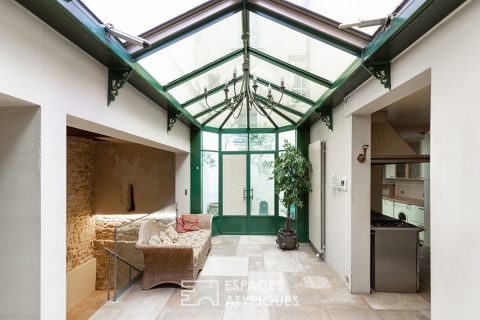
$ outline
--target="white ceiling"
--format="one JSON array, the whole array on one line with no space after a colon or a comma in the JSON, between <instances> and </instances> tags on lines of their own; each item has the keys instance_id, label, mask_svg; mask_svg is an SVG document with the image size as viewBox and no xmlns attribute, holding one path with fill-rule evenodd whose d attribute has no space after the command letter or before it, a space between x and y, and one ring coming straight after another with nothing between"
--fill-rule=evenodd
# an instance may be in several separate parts
<instances>
[{"instance_id":1,"label":"white ceiling","mask_svg":"<svg viewBox=\"0 0 480 320\"><path fill-rule=\"evenodd\" d=\"M384 109L387 111L387 121L394 126L407 126L430 125L430 93L431 87L428 86L400 100L395 102Z\"/></svg>"}]
</instances>

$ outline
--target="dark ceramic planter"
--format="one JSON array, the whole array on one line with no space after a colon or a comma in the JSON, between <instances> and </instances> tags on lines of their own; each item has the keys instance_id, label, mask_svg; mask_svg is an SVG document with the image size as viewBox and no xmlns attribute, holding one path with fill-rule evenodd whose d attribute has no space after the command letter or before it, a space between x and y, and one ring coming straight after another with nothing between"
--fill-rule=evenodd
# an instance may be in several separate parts
<instances>
[{"instance_id":1,"label":"dark ceramic planter","mask_svg":"<svg viewBox=\"0 0 480 320\"><path fill-rule=\"evenodd\" d=\"M277 239L276 241L280 248L284 250L292 250L298 248L299 246L297 239L297 236L295 231L288 231L284 229L280 229L277 235Z\"/></svg>"}]
</instances>

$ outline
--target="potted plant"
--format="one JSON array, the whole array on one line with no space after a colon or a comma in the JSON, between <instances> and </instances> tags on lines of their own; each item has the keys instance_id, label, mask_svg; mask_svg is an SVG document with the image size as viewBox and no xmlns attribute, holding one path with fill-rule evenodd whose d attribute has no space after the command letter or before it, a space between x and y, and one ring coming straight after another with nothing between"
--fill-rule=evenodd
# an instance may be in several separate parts
<instances>
[{"instance_id":1,"label":"potted plant","mask_svg":"<svg viewBox=\"0 0 480 320\"><path fill-rule=\"evenodd\" d=\"M275 192L279 194L283 192L283 197L280 202L287 208L287 218L284 229L280 229L277 236L277 243L279 247L285 250L289 250L297 248L298 244L296 231L292 229L292 222L291 215L292 205L296 208L304 207L301 198L302 193L311 191L310 174L312 167L308 160L298 151L296 147L285 141L284 146L284 150L275 161L274 168Z\"/></svg>"}]
</instances>

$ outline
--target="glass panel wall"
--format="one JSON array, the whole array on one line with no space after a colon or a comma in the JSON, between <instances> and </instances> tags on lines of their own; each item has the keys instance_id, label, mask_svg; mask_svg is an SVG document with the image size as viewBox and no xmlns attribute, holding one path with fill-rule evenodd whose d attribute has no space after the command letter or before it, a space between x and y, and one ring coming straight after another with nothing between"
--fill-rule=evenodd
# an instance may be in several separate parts
<instances>
[{"instance_id":1,"label":"glass panel wall","mask_svg":"<svg viewBox=\"0 0 480 320\"><path fill-rule=\"evenodd\" d=\"M250 195L251 207L250 214L253 216L273 216L275 207L274 206L275 201L274 186L274 180L269 178L273 177L273 172L274 154L250 154L250 171L251 197ZM273 144L275 144L275 139L273 139Z\"/></svg>"},{"instance_id":2,"label":"glass panel wall","mask_svg":"<svg viewBox=\"0 0 480 320\"><path fill-rule=\"evenodd\" d=\"M218 197L219 165L219 159L218 146L219 140L218 134L204 131L202 134L202 213L211 213L218 216Z\"/></svg>"}]
</instances>

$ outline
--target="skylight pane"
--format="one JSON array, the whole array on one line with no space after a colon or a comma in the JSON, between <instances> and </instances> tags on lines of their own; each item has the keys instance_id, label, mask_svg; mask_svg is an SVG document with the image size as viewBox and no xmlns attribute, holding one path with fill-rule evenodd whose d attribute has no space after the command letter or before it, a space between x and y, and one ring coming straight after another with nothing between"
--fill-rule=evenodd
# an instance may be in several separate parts
<instances>
[{"instance_id":1,"label":"skylight pane","mask_svg":"<svg viewBox=\"0 0 480 320\"><path fill-rule=\"evenodd\" d=\"M289 0L285 2L289 2L292 3L341 23L351 23L360 20L364 20L375 19L385 17L392 13L404 1L400 0L365 0L361 1L345 0L328 1L308 0ZM375 26L374 27L362 28L355 28L372 36L379 28Z\"/></svg>"},{"instance_id":2,"label":"skylight pane","mask_svg":"<svg viewBox=\"0 0 480 320\"><path fill-rule=\"evenodd\" d=\"M270 116L275 123L276 123L278 127L281 127L291 125L291 123L286 120L285 119L274 112L272 112L272 114Z\"/></svg>"},{"instance_id":3,"label":"skylight pane","mask_svg":"<svg viewBox=\"0 0 480 320\"><path fill-rule=\"evenodd\" d=\"M230 53L241 48L240 30L241 26L241 14L237 13L214 24L155 53L141 60L140 64L149 72L163 85L164 85L174 80ZM227 75L231 78L231 72Z\"/></svg>"},{"instance_id":4,"label":"skylight pane","mask_svg":"<svg viewBox=\"0 0 480 320\"><path fill-rule=\"evenodd\" d=\"M219 128L229 114L231 112L228 110L226 110L224 111L214 119L205 126L216 128Z\"/></svg>"},{"instance_id":5,"label":"skylight pane","mask_svg":"<svg viewBox=\"0 0 480 320\"><path fill-rule=\"evenodd\" d=\"M339 77L342 73L357 57L334 47L270 20L250 12L251 39L250 43L253 48L263 52L271 56L333 82Z\"/></svg>"},{"instance_id":6,"label":"skylight pane","mask_svg":"<svg viewBox=\"0 0 480 320\"><path fill-rule=\"evenodd\" d=\"M127 1L125 0L81 0L103 23L112 23L117 29L130 34L139 35L200 5L208 1L205 0L173 1L143 0Z\"/></svg>"},{"instance_id":7,"label":"skylight pane","mask_svg":"<svg viewBox=\"0 0 480 320\"><path fill-rule=\"evenodd\" d=\"M274 126L270 120L266 117L258 112L255 108L252 108L252 110L250 110L250 116L249 114L250 120L250 128L274 128Z\"/></svg>"},{"instance_id":8,"label":"skylight pane","mask_svg":"<svg viewBox=\"0 0 480 320\"><path fill-rule=\"evenodd\" d=\"M178 86L173 88L169 91L179 102L183 103L199 95L203 94L203 88L206 86L209 90L223 84L227 80L231 80L234 66L236 66L237 70L241 70L242 57L238 57L238 58L231 60L188 81ZM229 98L233 96L233 90L230 86ZM208 101L212 107L215 101L210 102L210 95ZM237 83L237 89L240 89L241 83ZM220 91L223 96L224 98L224 92ZM236 72L240 75L239 71Z\"/></svg>"},{"instance_id":9,"label":"skylight pane","mask_svg":"<svg viewBox=\"0 0 480 320\"><path fill-rule=\"evenodd\" d=\"M284 78L286 89L294 92L314 101L318 99L327 89L327 88L319 84L287 71L281 68L259 59L253 56L250 57L252 74L256 74L258 78L263 79L271 83L279 85L282 78Z\"/></svg>"},{"instance_id":10,"label":"skylight pane","mask_svg":"<svg viewBox=\"0 0 480 320\"><path fill-rule=\"evenodd\" d=\"M227 121L223 127L224 128L247 128L247 110L246 106L242 106L244 107L240 109L242 110L238 110L240 107L237 108L230 117Z\"/></svg>"}]
</instances>

